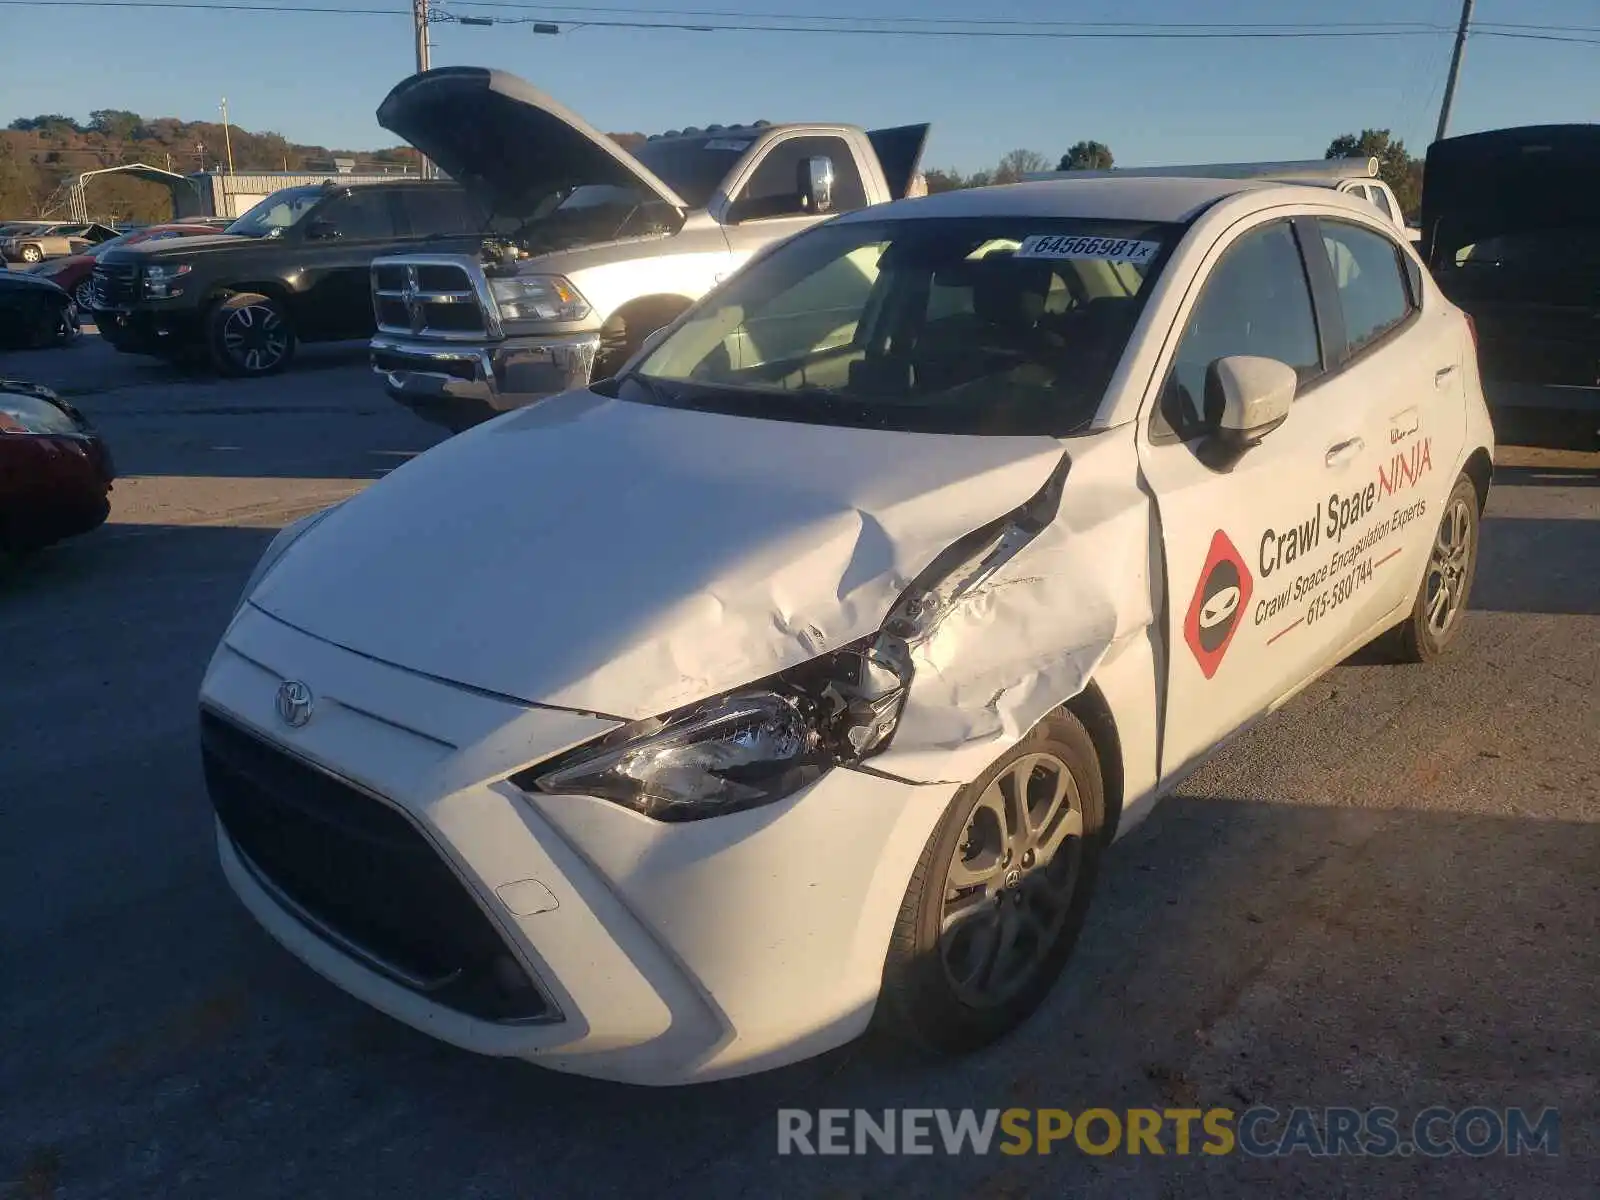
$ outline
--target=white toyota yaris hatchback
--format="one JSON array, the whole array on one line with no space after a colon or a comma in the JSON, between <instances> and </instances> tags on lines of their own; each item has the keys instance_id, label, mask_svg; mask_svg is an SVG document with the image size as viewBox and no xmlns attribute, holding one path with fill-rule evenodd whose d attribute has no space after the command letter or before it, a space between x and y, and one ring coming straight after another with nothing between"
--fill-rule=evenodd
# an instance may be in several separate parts
<instances>
[{"instance_id":1,"label":"white toyota yaris hatchback","mask_svg":"<svg viewBox=\"0 0 1600 1200\"><path fill-rule=\"evenodd\" d=\"M1373 638L1413 661L1437 656L1459 633L1472 579L1493 451L1469 323L1437 290L1398 231L1366 205L1322 189L1236 181L1115 178L1016 185L912 200L850 214L780 244L656 337L619 377L505 416L434 448L351 500L287 528L270 546L210 665L201 694L202 751L227 879L264 927L317 972L396 1018L462 1047L600 1077L660 1085L738 1075L813 1055L880 1025L947 1052L984 1045L1025 1019L1049 992L1082 926L1105 846L1223 742Z\"/></svg>"}]
</instances>

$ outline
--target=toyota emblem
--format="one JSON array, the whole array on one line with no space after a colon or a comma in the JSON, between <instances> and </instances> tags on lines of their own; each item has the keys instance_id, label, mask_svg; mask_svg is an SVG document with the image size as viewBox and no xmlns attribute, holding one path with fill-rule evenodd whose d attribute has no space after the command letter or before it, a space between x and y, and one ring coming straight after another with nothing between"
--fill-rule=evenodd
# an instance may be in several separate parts
<instances>
[{"instance_id":1,"label":"toyota emblem","mask_svg":"<svg viewBox=\"0 0 1600 1200\"><path fill-rule=\"evenodd\" d=\"M303 682L296 680L288 680L279 685L276 696L276 710L280 718L290 727L297 728L304 726L312 717L315 701L311 689Z\"/></svg>"}]
</instances>

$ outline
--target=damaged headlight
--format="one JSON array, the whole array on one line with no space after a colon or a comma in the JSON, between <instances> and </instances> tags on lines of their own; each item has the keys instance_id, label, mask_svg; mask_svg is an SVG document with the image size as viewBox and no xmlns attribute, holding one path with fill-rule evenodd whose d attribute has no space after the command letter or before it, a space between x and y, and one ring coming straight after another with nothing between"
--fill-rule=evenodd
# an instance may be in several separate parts
<instances>
[{"instance_id":1,"label":"damaged headlight","mask_svg":"<svg viewBox=\"0 0 1600 1200\"><path fill-rule=\"evenodd\" d=\"M660 717L634 722L553 762L513 775L511 782L526 791L591 795L614 801L654 819L676 822L727 814L778 801L816 780L832 766L854 764L886 747L896 727L910 677L909 657L898 638L875 636L760 682Z\"/></svg>"}]
</instances>

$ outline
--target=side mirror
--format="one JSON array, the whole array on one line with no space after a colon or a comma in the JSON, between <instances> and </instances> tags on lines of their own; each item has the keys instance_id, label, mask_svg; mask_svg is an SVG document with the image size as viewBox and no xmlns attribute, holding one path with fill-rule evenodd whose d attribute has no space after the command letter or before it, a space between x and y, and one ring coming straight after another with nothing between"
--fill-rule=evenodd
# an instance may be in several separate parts
<instances>
[{"instance_id":1,"label":"side mirror","mask_svg":"<svg viewBox=\"0 0 1600 1200\"><path fill-rule=\"evenodd\" d=\"M324 218L317 218L309 221L306 226L305 237L309 240L327 240L336 239L341 236L336 224L332 221Z\"/></svg>"},{"instance_id":2,"label":"side mirror","mask_svg":"<svg viewBox=\"0 0 1600 1200\"><path fill-rule=\"evenodd\" d=\"M815 156L803 160L800 165L799 189L806 212L816 214L831 212L833 204L832 195L835 179L834 166L829 156Z\"/></svg>"},{"instance_id":3,"label":"side mirror","mask_svg":"<svg viewBox=\"0 0 1600 1200\"><path fill-rule=\"evenodd\" d=\"M1235 459L1286 420L1297 390L1298 378L1295 369L1275 359L1253 356L1230 356L1214 360L1207 368L1205 387L1205 406L1207 421L1219 449Z\"/></svg>"}]
</instances>

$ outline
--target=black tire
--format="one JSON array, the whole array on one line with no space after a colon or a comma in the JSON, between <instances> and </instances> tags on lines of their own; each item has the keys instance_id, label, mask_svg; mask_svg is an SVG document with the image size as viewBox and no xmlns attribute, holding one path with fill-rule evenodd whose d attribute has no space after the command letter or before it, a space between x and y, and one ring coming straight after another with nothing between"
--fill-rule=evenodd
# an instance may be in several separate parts
<instances>
[{"instance_id":1,"label":"black tire","mask_svg":"<svg viewBox=\"0 0 1600 1200\"><path fill-rule=\"evenodd\" d=\"M1063 709L1048 718L952 800L916 865L892 936L874 1023L882 1033L938 1054L966 1053L995 1041L1025 1021L1042 1003L1071 955L1089 906L1105 841L1105 806L1102 771L1091 739L1079 720ZM1027 795L1041 792L1034 785L1050 768L1046 759L1060 765L1071 779L1062 811L1076 811L1076 821L1045 811L1040 839L1018 843L1045 847L1052 835L1060 837L1052 854L995 855L996 795L1009 818L1017 815L1014 771L1028 770ZM992 872L992 882L974 891L957 885L977 872ZM1024 965L1003 973L1001 959L1026 951ZM960 968L978 961L970 975ZM942 937L947 916L954 917Z\"/></svg>"},{"instance_id":2,"label":"black tire","mask_svg":"<svg viewBox=\"0 0 1600 1200\"><path fill-rule=\"evenodd\" d=\"M93 297L92 278L86 277L75 286L72 292L73 297L81 313L93 313Z\"/></svg>"},{"instance_id":3,"label":"black tire","mask_svg":"<svg viewBox=\"0 0 1600 1200\"><path fill-rule=\"evenodd\" d=\"M1477 490L1469 476L1459 476L1441 513L1427 565L1409 616L1387 636L1392 655L1402 662L1421 663L1435 661L1458 637L1470 597L1478 554L1481 515ZM1448 618L1441 623L1435 611L1441 586L1450 588ZM1453 554L1445 539L1466 538Z\"/></svg>"},{"instance_id":4,"label":"black tire","mask_svg":"<svg viewBox=\"0 0 1600 1200\"><path fill-rule=\"evenodd\" d=\"M211 361L219 373L232 377L257 378L279 373L292 362L297 346L297 339L288 315L280 301L259 293L236 293L217 302L207 315L205 322L206 343Z\"/></svg>"},{"instance_id":5,"label":"black tire","mask_svg":"<svg viewBox=\"0 0 1600 1200\"><path fill-rule=\"evenodd\" d=\"M630 310L626 309L616 314L602 326L600 343L591 377L596 380L611 378L636 354L650 334L675 320L684 310L685 304L645 301Z\"/></svg>"},{"instance_id":6,"label":"black tire","mask_svg":"<svg viewBox=\"0 0 1600 1200\"><path fill-rule=\"evenodd\" d=\"M72 344L78 335L77 321L69 304L59 305L47 302L41 305L28 339L32 348L49 348Z\"/></svg>"}]
</instances>

